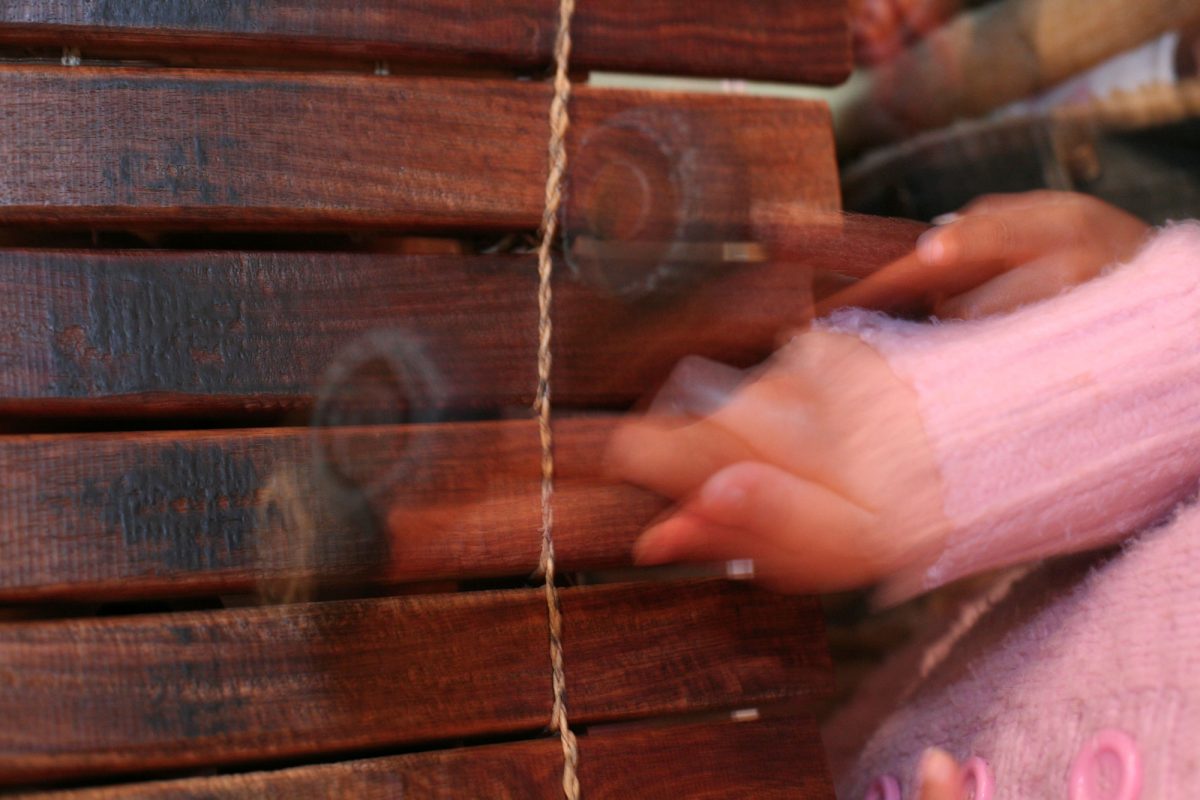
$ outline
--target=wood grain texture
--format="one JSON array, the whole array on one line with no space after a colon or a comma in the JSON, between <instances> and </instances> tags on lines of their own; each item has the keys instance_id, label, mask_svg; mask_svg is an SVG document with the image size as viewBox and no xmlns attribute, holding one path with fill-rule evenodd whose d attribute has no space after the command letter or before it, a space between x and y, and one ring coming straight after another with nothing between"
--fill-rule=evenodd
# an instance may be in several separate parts
<instances>
[{"instance_id":1,"label":"wood grain texture","mask_svg":"<svg viewBox=\"0 0 1200 800\"><path fill-rule=\"evenodd\" d=\"M653 717L711 707L742 708L793 698L820 698L833 688L818 598L776 595L743 583L699 579L686 581L609 586L560 592L571 720L579 723ZM603 625L584 622L603 618Z\"/></svg>"},{"instance_id":2,"label":"wood grain texture","mask_svg":"<svg viewBox=\"0 0 1200 800\"><path fill-rule=\"evenodd\" d=\"M340 2L313 0L208 0L202 3L175 0L13 0L0 6L0 42L101 47L105 52L166 53L190 49L262 56L276 53L343 56L424 63L539 68L550 64L558 6L535 0L447 0ZM577 68L734 77L830 84L842 81L851 69L845 0L758 0L735 3L711 0L608 0L580 3L573 20L572 66Z\"/></svg>"},{"instance_id":3,"label":"wood grain texture","mask_svg":"<svg viewBox=\"0 0 1200 800\"><path fill-rule=\"evenodd\" d=\"M777 209L764 209L758 228L772 258L806 266L819 276L826 273L847 278L861 279L872 274L913 251L919 238L930 226L912 219L883 217L852 213L813 212L788 206Z\"/></svg>"},{"instance_id":4,"label":"wood grain texture","mask_svg":"<svg viewBox=\"0 0 1200 800\"><path fill-rule=\"evenodd\" d=\"M209 414L320 407L318 417L327 423L380 422L365 405L402 412L382 419L402 422L418 410L483 409L530 405L536 381L536 264L530 256L416 256L273 253L72 252L0 251L0 411L25 414ZM703 269L648 298L625 299L559 265L555 304L555 402L561 407L623 407L662 381L679 359L692 353L746 367L770 353L782 332L808 321L811 276L802 264L766 262Z\"/></svg>"},{"instance_id":5,"label":"wood grain texture","mask_svg":"<svg viewBox=\"0 0 1200 800\"><path fill-rule=\"evenodd\" d=\"M642 730L594 731L580 738L582 789L589 800L741 800L749 797L766 800L830 800L833 796L817 727L809 717L801 716L782 720L666 725ZM537 740L246 774L18 796L22 800L314 800L337 797L365 800L461 800L465 798L516 800L556 796L561 790L561 749L554 739Z\"/></svg>"},{"instance_id":6,"label":"wood grain texture","mask_svg":"<svg viewBox=\"0 0 1200 800\"><path fill-rule=\"evenodd\" d=\"M325 765L206 778L158 781L67 791L20 793L11 800L332 800L336 797L357 800L462 800L466 798L486 798L490 800L524 800L553 797L556 786L561 794L562 750L556 739L543 739L373 759L354 760Z\"/></svg>"},{"instance_id":7,"label":"wood grain texture","mask_svg":"<svg viewBox=\"0 0 1200 800\"><path fill-rule=\"evenodd\" d=\"M739 800L746 798L769 800L832 800L834 794L817 725L810 717L799 716L753 722L669 726L641 731L586 736L581 739L580 780L588 799L621 800L634 797L649 800Z\"/></svg>"},{"instance_id":8,"label":"wood grain texture","mask_svg":"<svg viewBox=\"0 0 1200 800\"><path fill-rule=\"evenodd\" d=\"M498 593L432 596L49 623L9 623L0 629L0 783L19 784L45 779L256 761L427 741L492 732L534 731L548 721L550 698L544 598L539 588ZM775 596L746 585L705 580L564 590L565 647L573 723L584 725L614 719L708 709L748 707L783 697L812 698L829 690L828 663L815 599Z\"/></svg>"},{"instance_id":9,"label":"wood grain texture","mask_svg":"<svg viewBox=\"0 0 1200 800\"><path fill-rule=\"evenodd\" d=\"M248 592L290 577L315 576L337 581L387 582L530 574L539 559L539 444L532 420L316 430L300 428L125 434L45 435L0 438L0 602L54 598L95 599ZM633 539L666 502L642 490L601 477L601 464L612 420L579 418L556 421L558 484L556 502L558 558L563 569L583 569L628 565Z\"/></svg>"},{"instance_id":10,"label":"wood grain texture","mask_svg":"<svg viewBox=\"0 0 1200 800\"><path fill-rule=\"evenodd\" d=\"M213 71L0 67L0 159L12 166L0 176L0 224L117 227L207 227L248 230L343 230L348 227L445 229L530 230L539 226L543 203L549 86L531 82ZM677 168L669 170L693 195L720 199L706 205L707 223L727 235L750 229L749 202L796 201L822 208L837 208L838 188L828 110L817 102L740 97L619 91L580 87L572 94L570 150L576 153L594 131L632 125ZM655 197L671 187L653 187Z\"/></svg>"}]
</instances>

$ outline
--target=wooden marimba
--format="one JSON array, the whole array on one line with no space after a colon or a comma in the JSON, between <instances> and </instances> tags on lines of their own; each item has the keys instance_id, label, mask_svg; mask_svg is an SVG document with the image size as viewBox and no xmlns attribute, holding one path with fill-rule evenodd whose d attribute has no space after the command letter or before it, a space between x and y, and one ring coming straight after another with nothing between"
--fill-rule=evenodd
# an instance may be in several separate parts
<instances>
[{"instance_id":1,"label":"wooden marimba","mask_svg":"<svg viewBox=\"0 0 1200 800\"><path fill-rule=\"evenodd\" d=\"M542 215L550 86L542 80L557 22L555 3L525 0L110 2L19 0L0 4L0 283L0 604L0 787L80 798L561 797L562 750L547 730L552 701L546 602L531 575L539 565L539 440L529 409L535 388L537 260L518 245ZM811 272L793 260L734 259L688 275L680 263L757 237L752 206L838 211L838 180L827 108L812 101L577 88L572 96L565 252L554 281L558 570L591 575L628 566L631 541L666 502L604 476L600 462L615 411L630 407L689 353L747 366L770 352L780 331L805 321ZM580 742L579 777L585 798L832 797L812 710L830 688L818 603L715 578L629 579L579 582L560 590L570 723ZM572 67L834 83L849 72L848 32L842 0L579 0ZM663 280L606 274L585 247L647 235Z\"/></svg>"}]
</instances>

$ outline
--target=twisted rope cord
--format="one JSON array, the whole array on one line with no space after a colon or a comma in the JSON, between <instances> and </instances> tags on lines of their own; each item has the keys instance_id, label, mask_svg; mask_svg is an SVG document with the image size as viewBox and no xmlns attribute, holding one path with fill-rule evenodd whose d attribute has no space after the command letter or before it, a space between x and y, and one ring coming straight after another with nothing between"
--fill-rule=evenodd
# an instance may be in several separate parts
<instances>
[{"instance_id":1,"label":"twisted rope cord","mask_svg":"<svg viewBox=\"0 0 1200 800\"><path fill-rule=\"evenodd\" d=\"M543 574L548 613L553 699L550 727L559 732L564 758L562 783L564 795L568 800L579 800L581 793L577 774L578 750L576 739L568 724L562 636L562 614L555 582L556 574L553 538L553 512L554 468L550 381L552 362L551 278L552 268L551 248L555 236L567 159L565 141L569 120L567 108L571 86L567 72L571 43L569 27L575 4L574 0L560 0L560 15L554 50L556 68L549 116L550 132L545 200L538 257L538 337L537 366L538 380L535 401L541 449L541 511L542 539L540 570Z\"/></svg>"}]
</instances>

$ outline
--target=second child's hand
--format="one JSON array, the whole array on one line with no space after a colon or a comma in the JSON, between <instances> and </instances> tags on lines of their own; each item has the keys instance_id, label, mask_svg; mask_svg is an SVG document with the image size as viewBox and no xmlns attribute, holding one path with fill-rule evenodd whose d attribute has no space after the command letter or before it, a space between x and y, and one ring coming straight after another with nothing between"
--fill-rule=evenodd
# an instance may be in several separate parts
<instances>
[{"instance_id":1,"label":"second child's hand","mask_svg":"<svg viewBox=\"0 0 1200 800\"><path fill-rule=\"evenodd\" d=\"M1151 230L1144 221L1093 197L1069 192L1037 191L1019 194L983 196L920 237L916 250L816 305L818 317L840 307L854 306L889 311L927 310L944 319L971 319L1004 312L1054 295L1094 277L1110 265L1131 259Z\"/></svg>"}]
</instances>

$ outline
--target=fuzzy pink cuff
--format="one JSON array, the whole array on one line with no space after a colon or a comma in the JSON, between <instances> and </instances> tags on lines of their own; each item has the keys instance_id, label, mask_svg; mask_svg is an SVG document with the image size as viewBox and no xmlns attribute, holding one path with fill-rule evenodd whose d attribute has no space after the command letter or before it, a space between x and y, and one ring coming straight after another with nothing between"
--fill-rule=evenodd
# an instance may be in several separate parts
<instances>
[{"instance_id":1,"label":"fuzzy pink cuff","mask_svg":"<svg viewBox=\"0 0 1200 800\"><path fill-rule=\"evenodd\" d=\"M937 561L923 566L915 589L927 589L978 571L1111 544L1161 518L1194 490L1200 474L1200 224L1185 222L1159 232L1132 261L1066 293L1001 316L972 322L912 323L854 309L839 311L821 324L824 329L856 335L875 348L918 395L923 420L943 476L944 511L953 528Z\"/></svg>"}]
</instances>

